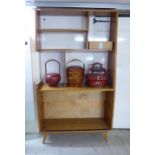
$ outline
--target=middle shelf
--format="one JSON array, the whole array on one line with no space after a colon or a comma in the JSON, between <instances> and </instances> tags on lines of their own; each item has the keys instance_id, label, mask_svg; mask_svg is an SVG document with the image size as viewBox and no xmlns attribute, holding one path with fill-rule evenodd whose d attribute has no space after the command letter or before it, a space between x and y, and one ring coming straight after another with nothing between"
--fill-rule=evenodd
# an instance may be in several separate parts
<instances>
[{"instance_id":1,"label":"middle shelf","mask_svg":"<svg viewBox=\"0 0 155 155\"><path fill-rule=\"evenodd\" d=\"M82 87L68 87L64 85L60 85L57 87L51 87L47 84L43 84L39 90L40 92L49 91L102 91L100 92L107 91L114 91L114 88L110 87L111 86L107 86L100 88L94 88L86 86Z\"/></svg>"}]
</instances>

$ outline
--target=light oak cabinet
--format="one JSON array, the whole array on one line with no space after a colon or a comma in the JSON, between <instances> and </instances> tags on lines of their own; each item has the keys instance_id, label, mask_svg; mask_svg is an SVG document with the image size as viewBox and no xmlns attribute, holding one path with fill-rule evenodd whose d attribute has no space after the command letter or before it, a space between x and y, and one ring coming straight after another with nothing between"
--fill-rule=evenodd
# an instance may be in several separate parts
<instances>
[{"instance_id":1,"label":"light oak cabinet","mask_svg":"<svg viewBox=\"0 0 155 155\"><path fill-rule=\"evenodd\" d=\"M62 83L57 87L50 87L45 83L43 79L36 84L37 107L38 115L39 131L44 135L43 140L44 144L47 134L53 133L68 132L102 132L105 139L108 140L108 132L112 129L115 91L116 54L117 44L117 33L118 15L117 10L113 9L71 9L49 8L36 8L36 51L41 53L46 52L61 52L63 58L62 59L61 65L64 72ZM75 52L79 52L83 53L92 52L96 54L98 53L104 52L108 54L107 67L109 73L110 81L105 87L101 88L92 88L84 85L83 87L77 88L71 87L67 87L66 82L66 56L67 52L70 52L74 55ZM109 25L107 36L109 37L106 40L98 38L99 39L95 39L91 36L90 27L94 24L98 23L103 22ZM90 19L92 23L90 26ZM46 22L48 19L48 25Z\"/></svg>"}]
</instances>

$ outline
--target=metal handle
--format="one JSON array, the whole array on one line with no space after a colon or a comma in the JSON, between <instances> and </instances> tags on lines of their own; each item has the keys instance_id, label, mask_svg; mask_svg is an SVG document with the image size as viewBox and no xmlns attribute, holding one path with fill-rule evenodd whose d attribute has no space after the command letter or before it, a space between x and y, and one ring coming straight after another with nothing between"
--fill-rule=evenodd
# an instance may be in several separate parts
<instances>
[{"instance_id":1,"label":"metal handle","mask_svg":"<svg viewBox=\"0 0 155 155\"><path fill-rule=\"evenodd\" d=\"M96 17L102 17L100 16L95 16L93 19L93 23L95 24L97 22L117 22L114 20L97 20Z\"/></svg>"},{"instance_id":2,"label":"metal handle","mask_svg":"<svg viewBox=\"0 0 155 155\"><path fill-rule=\"evenodd\" d=\"M82 64L84 69L85 67L85 65L81 60L77 59L73 59L67 62L67 64L68 64L72 62L75 62L76 61Z\"/></svg>"},{"instance_id":3,"label":"metal handle","mask_svg":"<svg viewBox=\"0 0 155 155\"><path fill-rule=\"evenodd\" d=\"M52 61L57 62L59 66L59 75L60 73L60 62L54 59L49 59L51 60L46 61L45 66L45 73L47 76L47 63L51 62Z\"/></svg>"},{"instance_id":4,"label":"metal handle","mask_svg":"<svg viewBox=\"0 0 155 155\"><path fill-rule=\"evenodd\" d=\"M102 64L100 63L93 63L92 66L92 70L98 67L95 66L100 66L97 68L101 68L97 70L102 70Z\"/></svg>"},{"instance_id":5,"label":"metal handle","mask_svg":"<svg viewBox=\"0 0 155 155\"><path fill-rule=\"evenodd\" d=\"M93 63L93 64L91 64L91 67L88 69L88 73L91 71L91 72L102 71L106 73L106 69L102 67L102 64L101 63ZM95 66L99 65L99 69L95 69ZM97 68L97 67L96 68Z\"/></svg>"}]
</instances>

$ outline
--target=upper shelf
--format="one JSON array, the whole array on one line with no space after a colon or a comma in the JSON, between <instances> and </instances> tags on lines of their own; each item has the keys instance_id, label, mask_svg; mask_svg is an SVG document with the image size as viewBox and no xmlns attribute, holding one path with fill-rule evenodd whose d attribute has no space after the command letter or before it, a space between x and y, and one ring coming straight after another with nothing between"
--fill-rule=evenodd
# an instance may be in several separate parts
<instances>
[{"instance_id":1,"label":"upper shelf","mask_svg":"<svg viewBox=\"0 0 155 155\"><path fill-rule=\"evenodd\" d=\"M78 48L80 49L76 49L62 48L43 48L36 50L39 51L53 51L68 52L112 52L113 50L113 44L115 44L111 41L99 42L94 42L90 41L92 42L88 42L89 47L84 49L80 48L82 49Z\"/></svg>"},{"instance_id":2,"label":"upper shelf","mask_svg":"<svg viewBox=\"0 0 155 155\"><path fill-rule=\"evenodd\" d=\"M115 9L109 9L103 8L105 9L101 8L103 9L91 9L93 8L87 9L88 8L84 9L74 8L75 9L54 8L50 9L52 8L38 8L37 11L40 15L64 15L64 16L67 15L73 15L71 16L76 15L74 16L78 15L82 15L85 16L89 14L93 14L92 13L99 16L99 15L106 16L112 16L112 15L117 13L118 11Z\"/></svg>"},{"instance_id":3,"label":"upper shelf","mask_svg":"<svg viewBox=\"0 0 155 155\"><path fill-rule=\"evenodd\" d=\"M39 29L38 32L40 33L47 32L45 33L52 32L64 32L74 33L78 32L76 33L81 32L88 32L88 29Z\"/></svg>"},{"instance_id":4,"label":"upper shelf","mask_svg":"<svg viewBox=\"0 0 155 155\"><path fill-rule=\"evenodd\" d=\"M40 91L42 92L47 91L114 91L114 89L112 87L108 86L106 86L102 88L94 88L86 86L84 87L73 87L61 86L63 85L56 87L51 87L47 84L43 84L39 90Z\"/></svg>"},{"instance_id":5,"label":"upper shelf","mask_svg":"<svg viewBox=\"0 0 155 155\"><path fill-rule=\"evenodd\" d=\"M53 51L66 52L113 52L108 50L94 49L54 49L50 48L52 49L38 49L39 52L46 51L48 52Z\"/></svg>"}]
</instances>

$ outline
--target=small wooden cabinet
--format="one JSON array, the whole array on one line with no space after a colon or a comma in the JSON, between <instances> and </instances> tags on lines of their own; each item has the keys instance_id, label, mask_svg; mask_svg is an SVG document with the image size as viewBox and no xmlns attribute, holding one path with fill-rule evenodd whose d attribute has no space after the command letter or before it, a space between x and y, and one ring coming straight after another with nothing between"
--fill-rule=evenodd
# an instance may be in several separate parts
<instances>
[{"instance_id":1,"label":"small wooden cabinet","mask_svg":"<svg viewBox=\"0 0 155 155\"><path fill-rule=\"evenodd\" d=\"M50 87L45 83L43 79L36 84L37 107L38 115L39 131L44 135L43 142L44 144L47 134L51 133L68 132L102 132L105 139L107 140L108 136L108 131L112 129L114 104L115 90L116 55L117 43L117 29L118 15L117 10L113 9L71 9L49 8L36 8L36 51L41 53L42 52L62 52L63 62L61 62L62 68L64 70L63 81L58 87ZM86 86L78 88L71 87L67 87L66 82L66 76L65 72L66 68L66 52L70 52L74 55L75 52L79 52L83 53L92 52L97 54L99 52L104 52L108 54L107 67L109 73L110 81L105 87L101 88L93 88ZM90 30L90 19L94 25L97 22L104 22L109 24L108 33L108 40L96 40L91 37ZM72 27L68 22L74 22L76 26ZM47 20L51 20L49 25L43 22ZM55 20L60 20L56 22L60 24L55 25ZM46 48L46 42L49 42L48 46ZM74 37L78 34L79 38ZM67 42L64 44L63 39Z\"/></svg>"}]
</instances>

